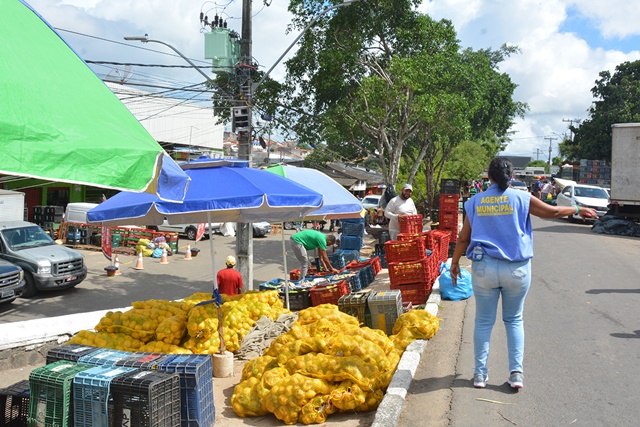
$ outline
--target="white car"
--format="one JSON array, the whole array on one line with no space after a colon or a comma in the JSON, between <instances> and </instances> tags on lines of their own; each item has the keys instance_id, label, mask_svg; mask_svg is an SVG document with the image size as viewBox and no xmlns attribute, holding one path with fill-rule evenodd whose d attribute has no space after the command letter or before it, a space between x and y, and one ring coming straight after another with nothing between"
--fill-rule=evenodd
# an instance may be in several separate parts
<instances>
[{"instance_id":1,"label":"white car","mask_svg":"<svg viewBox=\"0 0 640 427\"><path fill-rule=\"evenodd\" d=\"M597 186L582 184L574 184L565 186L557 196L556 202L558 206L573 206L577 205L592 208L596 210L598 216L604 216L608 211L609 199L609 195L605 189ZM570 220L581 219L579 215L573 214L568 217ZM594 221L598 218L587 218L589 220Z\"/></svg>"},{"instance_id":2,"label":"white car","mask_svg":"<svg viewBox=\"0 0 640 427\"><path fill-rule=\"evenodd\" d=\"M195 240L197 232L197 224L169 224L166 218L161 225L153 225L147 226L147 228L156 231L173 232L185 235L190 240ZM253 229L253 237L260 237L265 236L271 233L271 224L265 221L252 223ZM211 223L210 225L205 231L204 237L208 237L211 230L214 233L221 233L221 223ZM235 223L232 228L235 230Z\"/></svg>"},{"instance_id":3,"label":"white car","mask_svg":"<svg viewBox=\"0 0 640 427\"><path fill-rule=\"evenodd\" d=\"M510 182L510 187L514 189L523 191L528 192L529 190L526 183L521 181L517 181L515 180Z\"/></svg>"},{"instance_id":4,"label":"white car","mask_svg":"<svg viewBox=\"0 0 640 427\"><path fill-rule=\"evenodd\" d=\"M363 208L368 211L372 207L376 209L378 208L380 200L382 196L380 195L367 195L362 199L361 203Z\"/></svg>"}]
</instances>

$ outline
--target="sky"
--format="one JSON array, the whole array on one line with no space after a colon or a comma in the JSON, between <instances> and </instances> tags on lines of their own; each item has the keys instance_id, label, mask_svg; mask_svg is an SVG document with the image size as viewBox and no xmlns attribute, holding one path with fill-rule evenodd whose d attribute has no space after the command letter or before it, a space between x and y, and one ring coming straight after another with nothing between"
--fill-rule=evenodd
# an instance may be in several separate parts
<instances>
[{"instance_id":1,"label":"sky","mask_svg":"<svg viewBox=\"0 0 640 427\"><path fill-rule=\"evenodd\" d=\"M507 73L518 87L514 95L515 100L527 103L529 108L523 119L516 119L509 144L503 154L547 160L550 146L553 158L558 155L558 143L569 133L568 125L588 118L588 109L593 101L591 90L602 71L614 72L616 64L640 59L640 9L635 2L627 0L432 0L422 2L418 10L437 20L448 19L454 24L462 48L497 49L505 43L518 46L521 52L509 58L500 65L500 72ZM183 91L170 91L166 88L182 88L203 83L204 78L168 48L159 44L124 41L123 36L145 36L170 44L205 70L210 63L204 60L204 29L199 18L201 10L211 21L216 14L225 19L229 28L241 34L241 0L209 1L177 0L27 0L59 33L76 52L103 78L160 86L167 94L183 99L205 102L212 95ZM282 54L291 47L289 54L271 71L271 77L281 79L285 73L281 63L297 49L294 42L299 32L286 32L292 16L287 12L288 0L257 0L252 3L253 58L263 72L274 66ZM149 63L166 67L148 67Z\"/></svg>"}]
</instances>

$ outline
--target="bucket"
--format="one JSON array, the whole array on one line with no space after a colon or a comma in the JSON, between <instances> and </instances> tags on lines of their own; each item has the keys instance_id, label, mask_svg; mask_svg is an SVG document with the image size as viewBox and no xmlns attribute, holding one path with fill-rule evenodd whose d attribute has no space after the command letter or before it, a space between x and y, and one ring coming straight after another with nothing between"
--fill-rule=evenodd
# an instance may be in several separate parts
<instances>
[{"instance_id":1,"label":"bucket","mask_svg":"<svg viewBox=\"0 0 640 427\"><path fill-rule=\"evenodd\" d=\"M196 248L191 248L191 253L192 257L196 257L200 251L200 249Z\"/></svg>"},{"instance_id":2,"label":"bucket","mask_svg":"<svg viewBox=\"0 0 640 427\"><path fill-rule=\"evenodd\" d=\"M115 276L117 271L117 267L115 266L108 266L104 268L106 270L108 278L109 277L113 277Z\"/></svg>"}]
</instances>

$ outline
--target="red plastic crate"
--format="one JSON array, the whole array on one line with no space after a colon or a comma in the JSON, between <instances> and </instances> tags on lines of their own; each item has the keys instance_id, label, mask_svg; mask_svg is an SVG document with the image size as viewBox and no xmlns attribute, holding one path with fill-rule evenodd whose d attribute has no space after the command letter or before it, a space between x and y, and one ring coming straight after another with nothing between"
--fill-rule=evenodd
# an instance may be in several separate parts
<instances>
[{"instance_id":1,"label":"red plastic crate","mask_svg":"<svg viewBox=\"0 0 640 427\"><path fill-rule=\"evenodd\" d=\"M398 236L398 240L396 241L403 241L412 240L416 239L421 238L423 232L419 232L421 233L399 233Z\"/></svg>"},{"instance_id":2,"label":"red plastic crate","mask_svg":"<svg viewBox=\"0 0 640 427\"><path fill-rule=\"evenodd\" d=\"M456 213L456 217L444 217L440 216L438 229L446 228L449 229L457 229L459 223L458 218Z\"/></svg>"},{"instance_id":3,"label":"red plastic crate","mask_svg":"<svg viewBox=\"0 0 640 427\"><path fill-rule=\"evenodd\" d=\"M417 261L421 259L425 256L425 244L424 239L412 239L414 240L391 241L385 242L385 253L387 258L387 262L404 262Z\"/></svg>"},{"instance_id":4,"label":"red plastic crate","mask_svg":"<svg viewBox=\"0 0 640 427\"><path fill-rule=\"evenodd\" d=\"M429 258L425 256L423 259L413 262L408 262L388 263L388 269L390 281L392 285L396 285L428 282L433 275L430 267Z\"/></svg>"},{"instance_id":5,"label":"red plastic crate","mask_svg":"<svg viewBox=\"0 0 640 427\"><path fill-rule=\"evenodd\" d=\"M455 242L457 241L458 233L458 229L457 225L454 229L454 227L439 226L438 230L449 234L449 240L451 244L451 242Z\"/></svg>"},{"instance_id":6,"label":"red plastic crate","mask_svg":"<svg viewBox=\"0 0 640 427\"><path fill-rule=\"evenodd\" d=\"M457 210L459 205L460 196L456 194L441 194L440 197L440 209L441 211L444 206L454 206Z\"/></svg>"},{"instance_id":7,"label":"red plastic crate","mask_svg":"<svg viewBox=\"0 0 640 427\"><path fill-rule=\"evenodd\" d=\"M378 274L382 268L381 265L381 261L379 256L373 256L371 259L371 264L374 276Z\"/></svg>"},{"instance_id":8,"label":"red plastic crate","mask_svg":"<svg viewBox=\"0 0 640 427\"><path fill-rule=\"evenodd\" d=\"M432 233L433 234L435 243L439 246L439 252L441 262L446 262L448 258L448 254L450 239L450 232L437 229L439 230L433 230Z\"/></svg>"},{"instance_id":9,"label":"red plastic crate","mask_svg":"<svg viewBox=\"0 0 640 427\"><path fill-rule=\"evenodd\" d=\"M323 304L331 304L338 305L340 297L349 293L348 286L346 280L344 280L337 283L322 285L316 285L309 290L312 306L317 306Z\"/></svg>"},{"instance_id":10,"label":"red plastic crate","mask_svg":"<svg viewBox=\"0 0 640 427\"><path fill-rule=\"evenodd\" d=\"M416 234L422 232L423 222L423 216L420 214L416 214L412 215L406 215L398 216L399 227L400 233Z\"/></svg>"},{"instance_id":11,"label":"red plastic crate","mask_svg":"<svg viewBox=\"0 0 640 427\"><path fill-rule=\"evenodd\" d=\"M413 284L391 285L391 289L396 290L400 290L402 298L403 303L409 302L414 305L423 304L427 301L431 293L433 283L415 283Z\"/></svg>"}]
</instances>

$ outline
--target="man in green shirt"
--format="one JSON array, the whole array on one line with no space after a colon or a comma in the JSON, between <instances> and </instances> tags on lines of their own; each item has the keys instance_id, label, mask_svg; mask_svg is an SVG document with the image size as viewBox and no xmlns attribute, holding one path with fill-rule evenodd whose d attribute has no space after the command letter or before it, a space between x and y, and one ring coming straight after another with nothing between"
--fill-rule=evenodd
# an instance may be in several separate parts
<instances>
[{"instance_id":1,"label":"man in green shirt","mask_svg":"<svg viewBox=\"0 0 640 427\"><path fill-rule=\"evenodd\" d=\"M307 251L317 249L319 254L320 261L325 270L335 274L340 271L332 267L327 255L327 246L331 246L335 244L336 239L334 235L326 234L326 235L319 231L311 229L305 230L292 234L290 241L290 245L294 254L301 264L300 275L301 280L305 278L310 265Z\"/></svg>"}]
</instances>

